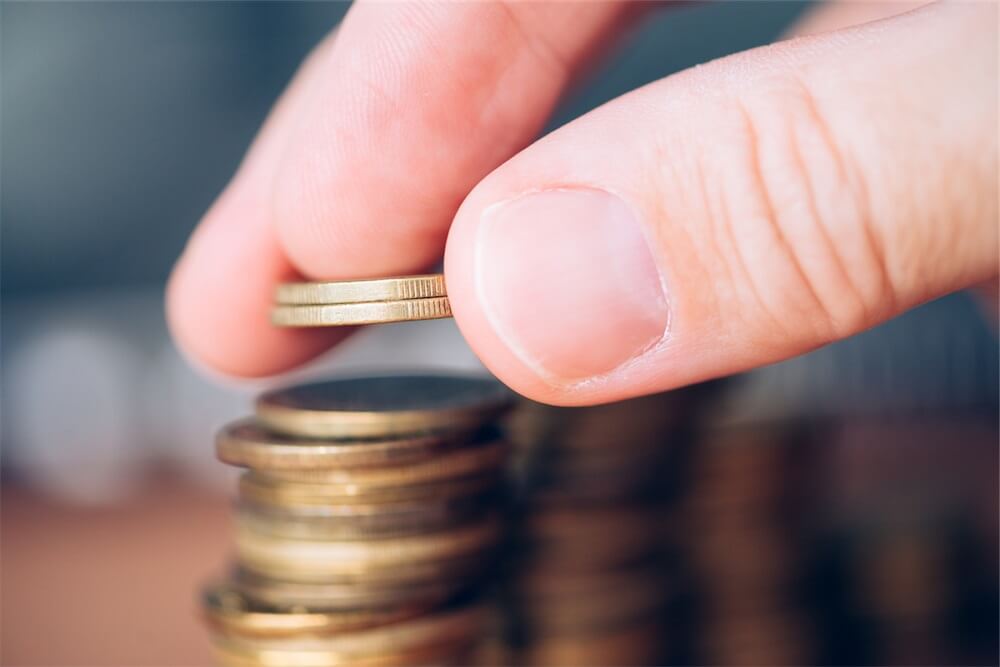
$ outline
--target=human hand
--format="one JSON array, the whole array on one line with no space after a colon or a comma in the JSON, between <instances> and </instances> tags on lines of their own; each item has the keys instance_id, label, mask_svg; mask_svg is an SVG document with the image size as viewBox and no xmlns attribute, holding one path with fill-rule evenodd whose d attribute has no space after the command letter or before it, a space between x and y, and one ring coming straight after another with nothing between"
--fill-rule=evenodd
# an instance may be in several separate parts
<instances>
[{"instance_id":1,"label":"human hand","mask_svg":"<svg viewBox=\"0 0 1000 667\"><path fill-rule=\"evenodd\" d=\"M534 399L561 404L591 404L659 391L781 360L866 329L920 303L998 276L997 7L995 3L936 5L877 22L779 43L709 63L634 90L530 144L568 85L607 39L643 11L634 4L445 4L356 4L338 31L312 54L272 114L234 179L196 231L169 281L167 307L173 334L189 355L223 373L253 377L283 371L314 357L344 336L343 331L274 329L268 318L275 284L298 277L335 280L404 274L424 270L444 255L449 297L458 326L481 359L505 384Z\"/></svg>"}]
</instances>

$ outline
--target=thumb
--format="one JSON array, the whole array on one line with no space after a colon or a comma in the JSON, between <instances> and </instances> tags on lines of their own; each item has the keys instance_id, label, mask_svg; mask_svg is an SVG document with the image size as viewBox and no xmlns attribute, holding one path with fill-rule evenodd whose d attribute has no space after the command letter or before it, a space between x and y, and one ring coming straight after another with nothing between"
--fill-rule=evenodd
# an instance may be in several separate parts
<instances>
[{"instance_id":1,"label":"thumb","mask_svg":"<svg viewBox=\"0 0 1000 667\"><path fill-rule=\"evenodd\" d=\"M863 330L924 301L997 275L997 7L991 3L930 6L886 21L755 50L669 77L611 102L540 140L499 168L475 188L460 208L448 239L445 268L453 311L461 330L485 364L502 380L530 398L558 404L593 404L663 390L787 358Z\"/></svg>"}]
</instances>

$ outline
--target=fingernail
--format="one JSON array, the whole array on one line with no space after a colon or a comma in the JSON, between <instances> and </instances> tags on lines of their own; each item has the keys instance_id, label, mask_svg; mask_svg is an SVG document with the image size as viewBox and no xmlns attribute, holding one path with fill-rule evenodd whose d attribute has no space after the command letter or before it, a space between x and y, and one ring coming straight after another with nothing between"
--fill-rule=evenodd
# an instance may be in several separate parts
<instances>
[{"instance_id":1,"label":"fingernail","mask_svg":"<svg viewBox=\"0 0 1000 667\"><path fill-rule=\"evenodd\" d=\"M573 383L608 374L652 348L665 337L669 321L668 302L658 267L642 226L629 206L618 196L597 189L555 189L528 194L487 208L477 232L475 265L477 291L489 321L505 344L527 365L549 382Z\"/></svg>"}]
</instances>

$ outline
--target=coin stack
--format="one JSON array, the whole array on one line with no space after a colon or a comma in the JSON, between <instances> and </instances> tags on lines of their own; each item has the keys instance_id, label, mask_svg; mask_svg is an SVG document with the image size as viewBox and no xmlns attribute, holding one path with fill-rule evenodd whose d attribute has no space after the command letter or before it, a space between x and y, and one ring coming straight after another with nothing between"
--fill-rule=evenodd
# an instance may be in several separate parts
<instances>
[{"instance_id":1,"label":"coin stack","mask_svg":"<svg viewBox=\"0 0 1000 667\"><path fill-rule=\"evenodd\" d=\"M484 612L475 591L490 567L500 533L496 504L507 446L491 423L510 405L509 393L493 380L459 376L415 375L350 378L292 387L264 394L257 400L255 417L226 426L217 437L217 454L222 461L249 469L240 479L236 515L236 562L230 579L207 590L203 605L218 660L227 665L301 665L305 666L447 664L465 663L481 630Z\"/></svg>"},{"instance_id":2,"label":"coin stack","mask_svg":"<svg viewBox=\"0 0 1000 667\"><path fill-rule=\"evenodd\" d=\"M782 426L749 425L740 427L718 428L706 433L693 451L689 491L681 506L682 517L675 538L690 561L700 595L701 627L697 632L697 663L726 665L753 664L811 664L814 660L815 644L809 614L801 594L805 566L802 523L807 513L811 447L807 430Z\"/></svg>"},{"instance_id":3,"label":"coin stack","mask_svg":"<svg viewBox=\"0 0 1000 667\"><path fill-rule=\"evenodd\" d=\"M668 463L676 452L690 394L676 392L590 408L550 408L530 404L514 419L511 438L519 443L525 480L515 533L516 549L510 588L512 663L528 665L609 665L662 664L666 655L664 613L670 598L671 569L659 549L659 507L670 484Z\"/></svg>"}]
</instances>

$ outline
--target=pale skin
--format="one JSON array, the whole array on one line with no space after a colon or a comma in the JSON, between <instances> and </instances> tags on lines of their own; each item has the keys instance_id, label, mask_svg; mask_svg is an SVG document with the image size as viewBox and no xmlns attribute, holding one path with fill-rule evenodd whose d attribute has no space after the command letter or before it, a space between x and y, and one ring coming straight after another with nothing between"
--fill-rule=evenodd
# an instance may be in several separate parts
<instances>
[{"instance_id":1,"label":"pale skin","mask_svg":"<svg viewBox=\"0 0 1000 667\"><path fill-rule=\"evenodd\" d=\"M334 280L420 273L442 258L453 312L464 337L489 369L514 390L543 402L582 406L660 391L786 359L862 331L921 303L954 291L996 281L998 272L997 5L971 2L923 6L896 3L827 5L804 20L789 40L706 64L635 90L536 140L560 96L630 22L641 21L651 7L616 3L539 3L359 4L304 64L264 125L234 179L202 221L176 266L166 293L169 324L182 350L198 364L237 378L278 374L309 361L347 335L343 330L290 330L271 327L268 316L275 284L291 279Z\"/></svg>"}]
</instances>

